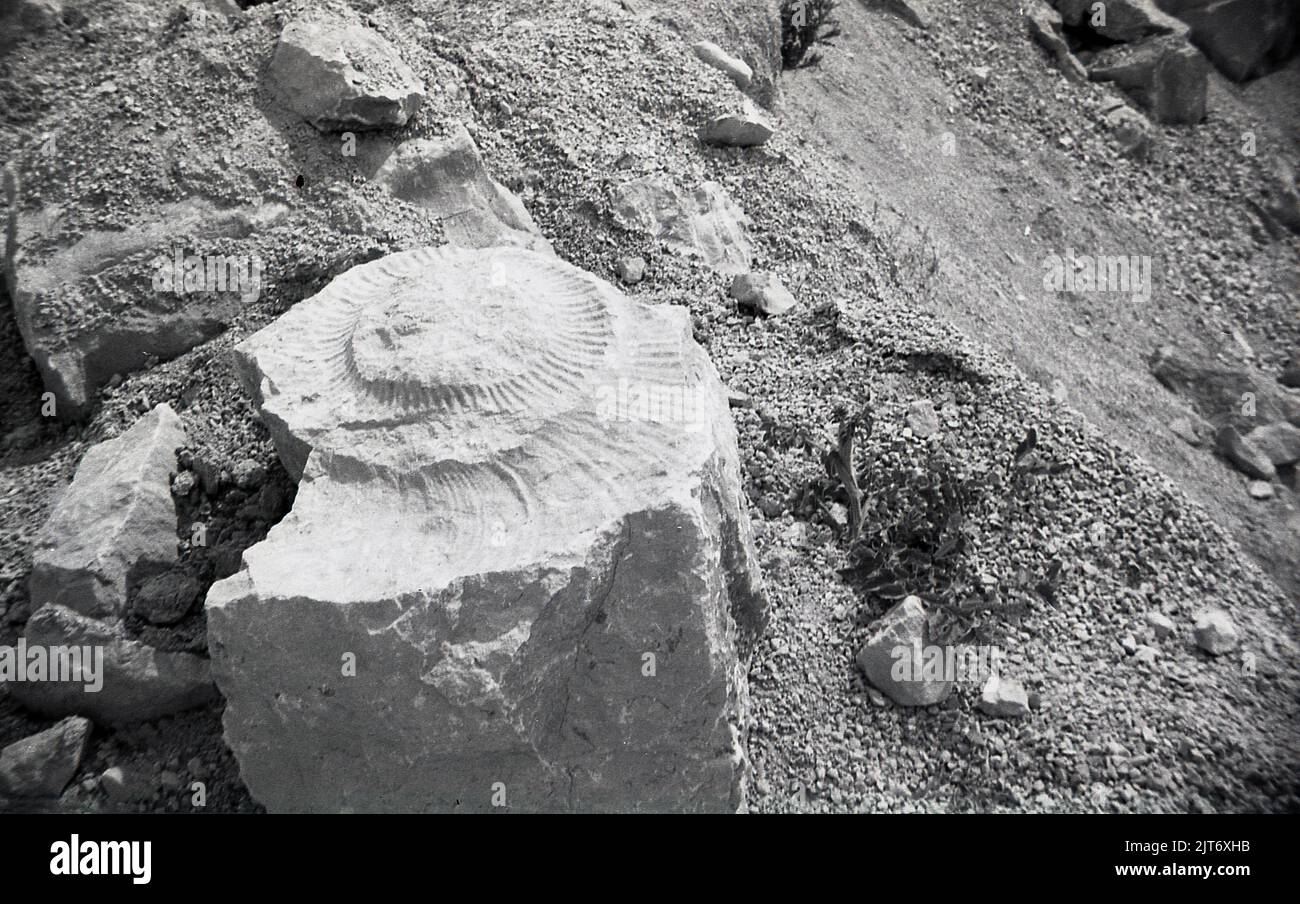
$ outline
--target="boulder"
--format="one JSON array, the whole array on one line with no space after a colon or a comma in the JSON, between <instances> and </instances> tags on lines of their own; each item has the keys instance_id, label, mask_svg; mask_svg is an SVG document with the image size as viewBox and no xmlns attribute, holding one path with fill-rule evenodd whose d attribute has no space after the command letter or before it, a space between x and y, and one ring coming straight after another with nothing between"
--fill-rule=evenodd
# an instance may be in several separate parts
<instances>
[{"instance_id":1,"label":"boulder","mask_svg":"<svg viewBox=\"0 0 1300 904\"><path fill-rule=\"evenodd\" d=\"M1246 444L1263 454L1275 466L1280 467L1300 462L1300 428L1286 422L1279 422L1259 427L1251 431L1243 437Z\"/></svg>"},{"instance_id":2,"label":"boulder","mask_svg":"<svg viewBox=\"0 0 1300 904\"><path fill-rule=\"evenodd\" d=\"M1254 479L1267 481L1276 476L1276 468L1267 454L1240 435L1236 429L1230 426L1224 426L1215 433L1216 450L1236 468L1244 474Z\"/></svg>"},{"instance_id":3,"label":"boulder","mask_svg":"<svg viewBox=\"0 0 1300 904\"><path fill-rule=\"evenodd\" d=\"M178 558L177 518L170 492L170 474L176 466L175 450L188 443L182 424L171 408L163 403L141 418L122 435L92 447L82 458L73 480L56 503L50 516L34 542L30 591L33 608L53 602L94 617L120 615L127 601L128 583L170 567Z\"/></svg>"},{"instance_id":4,"label":"boulder","mask_svg":"<svg viewBox=\"0 0 1300 904\"><path fill-rule=\"evenodd\" d=\"M1153 0L1106 0L1099 10L1097 0L1052 0L1054 6L1060 14L1065 24L1072 27L1083 27L1112 41L1132 42L1151 35L1184 34L1189 30L1184 23L1160 10Z\"/></svg>"},{"instance_id":5,"label":"boulder","mask_svg":"<svg viewBox=\"0 0 1300 904\"><path fill-rule=\"evenodd\" d=\"M479 248L502 244L510 244L550 252L551 248L520 200L490 176L474 141L464 126L457 126L448 137L408 140L393 148L374 143L378 156L367 155L364 162L370 167L373 180L401 200L431 211L441 220L448 241L464 247Z\"/></svg>"},{"instance_id":6,"label":"boulder","mask_svg":"<svg viewBox=\"0 0 1300 904\"><path fill-rule=\"evenodd\" d=\"M347 8L336 4L302 9L284 26L271 61L269 73L272 87L293 111L321 131L362 130L404 126L418 111L425 97L424 85L402 59L397 49Z\"/></svg>"},{"instance_id":7,"label":"boulder","mask_svg":"<svg viewBox=\"0 0 1300 904\"><path fill-rule=\"evenodd\" d=\"M752 147L764 144L774 133L773 126L751 105L746 105L746 109L739 113L730 113L712 118L700 129L700 138L703 143L731 147Z\"/></svg>"},{"instance_id":8,"label":"boulder","mask_svg":"<svg viewBox=\"0 0 1300 904\"><path fill-rule=\"evenodd\" d=\"M1194 617L1194 638L1200 648L1213 655L1222 655L1237 647L1240 639L1238 629L1228 613L1220 608L1207 608L1196 613Z\"/></svg>"},{"instance_id":9,"label":"boulder","mask_svg":"<svg viewBox=\"0 0 1300 904\"><path fill-rule=\"evenodd\" d=\"M1155 0L1162 10L1177 17L1190 27L1190 37L1227 77L1240 81L1264 73L1284 61L1294 52L1300 32L1300 5L1293 0Z\"/></svg>"},{"instance_id":10,"label":"boulder","mask_svg":"<svg viewBox=\"0 0 1300 904\"><path fill-rule=\"evenodd\" d=\"M797 305L797 301L773 273L750 272L734 276L728 293L742 305L769 316L779 316Z\"/></svg>"},{"instance_id":11,"label":"boulder","mask_svg":"<svg viewBox=\"0 0 1300 904\"><path fill-rule=\"evenodd\" d=\"M79 647L102 652L102 671L94 675L84 674L74 680L19 681L8 684L12 696L31 710L52 715L79 714L108 724L151 720L216 701L217 693L211 679L208 661L193 654L163 652L124 635L121 623L89 618L58 604L47 604L38 609L27 622L25 637L27 648Z\"/></svg>"},{"instance_id":12,"label":"boulder","mask_svg":"<svg viewBox=\"0 0 1300 904\"><path fill-rule=\"evenodd\" d=\"M168 360L219 334L243 305L261 293L261 262L251 255L202 255L177 245L244 239L281 221L289 209L279 204L221 209L199 199L162 205L123 231L89 231L71 245L60 247L56 241L62 214L54 207L20 219L6 253L5 274L21 336L49 391L55 394L59 417L84 418L101 388L115 375L137 371L151 359Z\"/></svg>"},{"instance_id":13,"label":"boulder","mask_svg":"<svg viewBox=\"0 0 1300 904\"><path fill-rule=\"evenodd\" d=\"M743 61L728 54L712 42L703 40L692 44L692 49L699 60L727 75L739 89L743 90L749 86L753 79L753 69Z\"/></svg>"},{"instance_id":14,"label":"boulder","mask_svg":"<svg viewBox=\"0 0 1300 904\"><path fill-rule=\"evenodd\" d=\"M692 191L683 190L665 176L648 176L619 185L612 193L612 210L615 223L626 230L648 234L663 241L672 250L700 257L706 265L718 272L732 274L748 271L753 250L747 231L748 219L722 186L714 182L704 182Z\"/></svg>"},{"instance_id":15,"label":"boulder","mask_svg":"<svg viewBox=\"0 0 1300 904\"><path fill-rule=\"evenodd\" d=\"M746 768L742 739L747 697L745 658L764 621L765 604L751 539L727 394L705 352L694 342L686 309L636 303L605 282L551 256L516 248L468 249L445 246L401 252L351 270L237 348L238 370L255 397L287 469L302 477L293 510L243 557L245 569L212 587L206 601L214 675L227 701L224 732L251 793L272 811L734 810L743 802Z\"/></svg>"},{"instance_id":16,"label":"boulder","mask_svg":"<svg viewBox=\"0 0 1300 904\"><path fill-rule=\"evenodd\" d=\"M91 734L91 723L85 718L73 716L64 719L49 729L10 744L0 751L0 797L58 797L76 772L80 764Z\"/></svg>"},{"instance_id":17,"label":"boulder","mask_svg":"<svg viewBox=\"0 0 1300 904\"><path fill-rule=\"evenodd\" d=\"M1259 378L1249 368L1230 368L1198 359L1171 346L1162 346L1149 361L1151 372L1156 379L1173 392L1193 402L1201 415L1215 425L1230 424L1246 432L1262 423L1285 421L1300 426L1300 395L1283 390L1273 381Z\"/></svg>"},{"instance_id":18,"label":"boulder","mask_svg":"<svg viewBox=\"0 0 1300 904\"><path fill-rule=\"evenodd\" d=\"M1095 81L1114 83L1128 94L1158 122L1170 124L1196 124L1205 118L1208 64L1204 56L1181 35L1167 35L1146 40L1138 44L1118 44L1099 52L1088 67L1089 77Z\"/></svg>"},{"instance_id":19,"label":"boulder","mask_svg":"<svg viewBox=\"0 0 1300 904\"><path fill-rule=\"evenodd\" d=\"M923 667L931 644L927 614L919 597L909 596L892 608L871 626L871 635L856 656L856 662L871 684L902 706L925 706L942 702L952 692L953 682L948 676L927 676Z\"/></svg>"}]
</instances>

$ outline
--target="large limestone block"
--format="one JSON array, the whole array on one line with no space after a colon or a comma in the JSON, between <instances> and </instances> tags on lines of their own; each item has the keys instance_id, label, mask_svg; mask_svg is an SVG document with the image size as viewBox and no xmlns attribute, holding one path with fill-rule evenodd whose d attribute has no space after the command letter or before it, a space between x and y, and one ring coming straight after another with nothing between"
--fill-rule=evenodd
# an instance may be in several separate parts
<instances>
[{"instance_id":1,"label":"large limestone block","mask_svg":"<svg viewBox=\"0 0 1300 904\"><path fill-rule=\"evenodd\" d=\"M262 291L260 263L250 255L195 255L175 243L243 239L283 218L289 211L279 203L254 207L220 208L200 199L164 204L123 231L90 231L71 244L60 247L57 241L62 213L53 207L19 220L7 245L5 273L20 334L48 389L55 394L59 417L81 418L91 409L99 389L115 375L138 370L154 359L171 359L220 333L242 306Z\"/></svg>"},{"instance_id":2,"label":"large limestone block","mask_svg":"<svg viewBox=\"0 0 1300 904\"><path fill-rule=\"evenodd\" d=\"M1196 124L1205 118L1209 64L1205 57L1180 34L1151 38L1137 45L1116 45L1100 52L1089 66L1089 75L1092 80L1113 82L1132 96L1157 122L1175 124Z\"/></svg>"},{"instance_id":3,"label":"large limestone block","mask_svg":"<svg viewBox=\"0 0 1300 904\"><path fill-rule=\"evenodd\" d=\"M366 25L351 10L341 4L329 3L300 12L284 27L271 62L270 79L289 107L321 131L357 130L404 126L420 107L425 95L425 87L392 44Z\"/></svg>"},{"instance_id":4,"label":"large limestone block","mask_svg":"<svg viewBox=\"0 0 1300 904\"><path fill-rule=\"evenodd\" d=\"M365 161L372 170L372 178L399 199L431 211L442 221L448 242L465 247L479 248L507 244L547 251L551 249L522 202L488 173L478 148L465 127L459 126L446 138L410 139L391 149L372 141L378 152L373 159L368 154Z\"/></svg>"},{"instance_id":5,"label":"large limestone block","mask_svg":"<svg viewBox=\"0 0 1300 904\"><path fill-rule=\"evenodd\" d=\"M1191 40L1207 54L1221 72L1233 79L1239 81L1261 74L1282 63L1293 53L1300 38L1300 4L1292 0L1157 0L1159 7L1187 23L1191 30Z\"/></svg>"},{"instance_id":6,"label":"large limestone block","mask_svg":"<svg viewBox=\"0 0 1300 904\"><path fill-rule=\"evenodd\" d=\"M648 234L663 241L667 246L681 253L697 256L709 267L719 272L735 275L749 270L753 252L746 228L748 221L743 211L719 183L705 182L688 192L664 176L647 176L615 187L612 196L613 215L616 224L624 229Z\"/></svg>"},{"instance_id":7,"label":"large limestone block","mask_svg":"<svg viewBox=\"0 0 1300 904\"><path fill-rule=\"evenodd\" d=\"M764 602L750 538L726 393L704 351L694 343L685 309L635 303L604 281L548 255L517 248L465 249L448 246L400 253L353 269L237 348L237 358L287 466L302 477L293 511L244 556L245 569L212 587L206 601L214 675L226 699L225 734L253 796L275 811L546 810L732 810L743 801L747 650L763 624Z\"/></svg>"},{"instance_id":8,"label":"large limestone block","mask_svg":"<svg viewBox=\"0 0 1300 904\"><path fill-rule=\"evenodd\" d=\"M62 494L34 543L30 591L34 607L53 602L95 617L119 615L126 605L128 582L167 568L177 560L176 514L170 491L170 477L176 466L175 450L188 444L183 425L171 407L161 403L120 436L92 447L83 457L72 482Z\"/></svg>"}]
</instances>

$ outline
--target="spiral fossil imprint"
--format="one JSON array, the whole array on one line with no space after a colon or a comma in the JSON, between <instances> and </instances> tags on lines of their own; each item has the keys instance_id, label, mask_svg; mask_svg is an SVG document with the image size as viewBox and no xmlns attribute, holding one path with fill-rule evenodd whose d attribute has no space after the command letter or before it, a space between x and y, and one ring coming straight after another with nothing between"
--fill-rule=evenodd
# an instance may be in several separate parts
<instances>
[{"instance_id":1,"label":"spiral fossil imprint","mask_svg":"<svg viewBox=\"0 0 1300 904\"><path fill-rule=\"evenodd\" d=\"M693 433L705 421L693 417L648 417L609 408L610 396L648 387L714 399L701 385L718 378L690 337L689 321L683 309L635 303L601 280L552 257L517 248L463 249L446 246L400 253L353 269L240 347L240 355L255 370L264 414L313 451L305 469L309 490L296 508L314 508L327 495L335 512L353 505L390 510L393 528L376 555L429 555L460 573L499 560L507 546L514 555L545 552L559 529L577 535L615 517L682 468L699 464L708 445Z\"/></svg>"}]
</instances>

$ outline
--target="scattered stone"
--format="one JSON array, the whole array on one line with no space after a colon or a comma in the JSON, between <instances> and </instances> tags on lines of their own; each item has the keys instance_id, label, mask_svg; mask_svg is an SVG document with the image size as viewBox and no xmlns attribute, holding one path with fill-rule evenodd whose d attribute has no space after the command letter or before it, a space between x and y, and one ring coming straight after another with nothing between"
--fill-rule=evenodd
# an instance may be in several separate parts
<instances>
[{"instance_id":1,"label":"scattered stone","mask_svg":"<svg viewBox=\"0 0 1300 904\"><path fill-rule=\"evenodd\" d=\"M1196 642L1200 648L1213 655L1220 655L1228 652L1237 647L1239 640L1239 632L1229 614L1224 610L1217 608L1206 608L1194 615L1194 635Z\"/></svg>"},{"instance_id":2,"label":"scattered stone","mask_svg":"<svg viewBox=\"0 0 1300 904\"><path fill-rule=\"evenodd\" d=\"M1276 476L1276 469L1269 457L1238 433L1236 429L1230 426L1224 426L1215 433L1215 445L1218 452L1240 471L1255 480L1270 481Z\"/></svg>"},{"instance_id":3,"label":"scattered stone","mask_svg":"<svg viewBox=\"0 0 1300 904\"><path fill-rule=\"evenodd\" d=\"M751 147L762 145L772 137L774 130L770 123L752 105L747 104L744 112L725 114L714 118L704 125L700 132L700 138L704 143L732 147Z\"/></svg>"},{"instance_id":4,"label":"scattered stone","mask_svg":"<svg viewBox=\"0 0 1300 904\"><path fill-rule=\"evenodd\" d=\"M175 449L187 443L181 420L165 403L154 408L120 436L94 446L84 455L75 475L34 542L30 589L33 608L54 602L93 616L116 616L125 607L129 575L167 568L177 560L177 520L170 492L170 473L175 464Z\"/></svg>"},{"instance_id":5,"label":"scattered stone","mask_svg":"<svg viewBox=\"0 0 1300 904\"><path fill-rule=\"evenodd\" d=\"M1119 104L1103 114L1105 122L1115 138L1122 155L1143 161L1149 157L1155 138L1155 131L1147 117L1126 104Z\"/></svg>"},{"instance_id":6,"label":"scattered stone","mask_svg":"<svg viewBox=\"0 0 1300 904\"><path fill-rule=\"evenodd\" d=\"M478 248L508 244L551 253L551 247L520 200L488 173L478 148L467 130L458 125L450 136L443 138L410 139L393 148L380 142L373 142L360 161L373 180L399 199L430 211L440 219L449 242L465 247Z\"/></svg>"},{"instance_id":7,"label":"scattered stone","mask_svg":"<svg viewBox=\"0 0 1300 904\"><path fill-rule=\"evenodd\" d=\"M1268 482L1260 480L1254 480L1249 482L1248 487L1248 492L1251 497L1258 500L1265 500L1271 498L1276 494L1273 485Z\"/></svg>"},{"instance_id":8,"label":"scattered stone","mask_svg":"<svg viewBox=\"0 0 1300 904\"><path fill-rule=\"evenodd\" d=\"M990 83L992 68L987 66L972 67L971 72L973 82L982 87L986 86Z\"/></svg>"},{"instance_id":9,"label":"scattered stone","mask_svg":"<svg viewBox=\"0 0 1300 904\"><path fill-rule=\"evenodd\" d=\"M1147 613L1146 620L1157 640L1163 640L1172 635L1175 631L1175 626L1172 620L1167 616L1161 612L1153 610Z\"/></svg>"},{"instance_id":10,"label":"scattered stone","mask_svg":"<svg viewBox=\"0 0 1300 904\"><path fill-rule=\"evenodd\" d=\"M10 744L0 751L0 797L58 797L76 772L82 760L92 729L89 720L75 716L64 719L49 729Z\"/></svg>"},{"instance_id":11,"label":"scattered stone","mask_svg":"<svg viewBox=\"0 0 1300 904\"><path fill-rule=\"evenodd\" d=\"M184 499L189 497L198 485L198 479L192 471L183 471L176 474L171 483L171 491L174 496Z\"/></svg>"},{"instance_id":12,"label":"scattered stone","mask_svg":"<svg viewBox=\"0 0 1300 904\"><path fill-rule=\"evenodd\" d=\"M113 766L103 772L98 783L111 802L119 804L143 803L153 800L157 793L157 784L148 774L134 767Z\"/></svg>"},{"instance_id":13,"label":"scattered stone","mask_svg":"<svg viewBox=\"0 0 1300 904\"><path fill-rule=\"evenodd\" d=\"M746 229L748 221L743 212L717 182L704 182L689 193L675 185L668 176L646 176L619 186L612 193L613 220L621 228L650 235L663 241L675 251L699 256L706 265L718 272L733 274L748 271L754 253Z\"/></svg>"},{"instance_id":14,"label":"scattered stone","mask_svg":"<svg viewBox=\"0 0 1300 904\"><path fill-rule=\"evenodd\" d=\"M425 97L424 86L400 56L396 48L346 8L325 6L301 11L284 26L271 61L270 76L273 86L291 109L321 131L362 130L404 126L419 109Z\"/></svg>"},{"instance_id":15,"label":"scattered stone","mask_svg":"<svg viewBox=\"0 0 1300 904\"><path fill-rule=\"evenodd\" d=\"M952 692L953 682L925 674L925 651L931 646L928 618L921 599L910 595L892 608L873 624L867 641L857 654L856 662L871 683L895 702L905 706L926 706L942 702Z\"/></svg>"},{"instance_id":16,"label":"scattered stone","mask_svg":"<svg viewBox=\"0 0 1300 904\"><path fill-rule=\"evenodd\" d=\"M774 274L750 272L734 276L728 293L742 305L758 311L768 316L777 316L785 313L796 305L797 301Z\"/></svg>"},{"instance_id":17,"label":"scattered stone","mask_svg":"<svg viewBox=\"0 0 1300 904\"><path fill-rule=\"evenodd\" d=\"M930 28L931 15L928 9L928 0L884 0L884 8L915 28L926 30Z\"/></svg>"},{"instance_id":18,"label":"scattered stone","mask_svg":"<svg viewBox=\"0 0 1300 904\"><path fill-rule=\"evenodd\" d=\"M1149 39L1139 44L1116 44L1099 52L1088 67L1089 76L1093 81L1114 82L1142 106L1157 122L1175 124L1197 124L1205 118L1208 65L1204 56L1182 36L1170 35Z\"/></svg>"},{"instance_id":19,"label":"scattered stone","mask_svg":"<svg viewBox=\"0 0 1300 904\"><path fill-rule=\"evenodd\" d=\"M1293 464L1300 462L1300 428L1288 422L1278 422L1256 428L1243 437L1245 443L1262 453L1266 457L1277 467Z\"/></svg>"},{"instance_id":20,"label":"scattered stone","mask_svg":"<svg viewBox=\"0 0 1300 904\"><path fill-rule=\"evenodd\" d=\"M982 712L992 717L1017 718L1030 715L1030 709L1027 692L1020 681L1003 678L995 673L990 675L982 690L978 706Z\"/></svg>"},{"instance_id":21,"label":"scattered stone","mask_svg":"<svg viewBox=\"0 0 1300 904\"><path fill-rule=\"evenodd\" d=\"M1291 388L1300 388L1300 357L1292 359L1282 371L1279 375L1278 382L1282 385Z\"/></svg>"},{"instance_id":22,"label":"scattered stone","mask_svg":"<svg viewBox=\"0 0 1300 904\"><path fill-rule=\"evenodd\" d=\"M1137 646L1133 653L1132 657L1135 662L1146 664L1154 663L1158 656L1158 650L1148 645L1143 644Z\"/></svg>"},{"instance_id":23,"label":"scattered stone","mask_svg":"<svg viewBox=\"0 0 1300 904\"><path fill-rule=\"evenodd\" d=\"M510 810L736 809L746 773L739 722L747 691L744 661L764 622L765 607L725 390L681 307L635 303L608 283L554 257L514 248L474 250L443 246L403 252L354 268L236 348L236 362L291 473L303 475L293 509L269 536L244 552L245 569L213 586L206 601L213 669L226 700L225 734L251 793L272 811L492 809L492 783L504 781ZM354 652L357 675L339 680L339 659L323 649Z\"/></svg>"},{"instance_id":24,"label":"scattered stone","mask_svg":"<svg viewBox=\"0 0 1300 904\"><path fill-rule=\"evenodd\" d=\"M149 579L138 591L132 603L132 610L147 622L156 625L172 625L183 619L189 612L200 591L200 584L189 574L173 570Z\"/></svg>"},{"instance_id":25,"label":"scattered stone","mask_svg":"<svg viewBox=\"0 0 1300 904\"><path fill-rule=\"evenodd\" d=\"M940 423L931 399L921 399L912 402L909 406L906 418L907 426L911 429L914 436L921 439L926 439L938 432L940 428Z\"/></svg>"},{"instance_id":26,"label":"scattered stone","mask_svg":"<svg viewBox=\"0 0 1300 904\"><path fill-rule=\"evenodd\" d=\"M743 90L750 86L753 78L753 72L750 66L743 61L728 54L717 45L708 41L699 41L692 45L692 50L700 60L727 75L737 87Z\"/></svg>"},{"instance_id":27,"label":"scattered stone","mask_svg":"<svg viewBox=\"0 0 1300 904\"><path fill-rule=\"evenodd\" d=\"M259 489L266 480L266 470L263 465L253 459L242 459L234 464L232 471L232 476L236 486L241 490L250 491Z\"/></svg>"},{"instance_id":28,"label":"scattered stone","mask_svg":"<svg viewBox=\"0 0 1300 904\"><path fill-rule=\"evenodd\" d=\"M208 661L190 653L166 653L123 635L120 622L111 624L84 616L66 607L51 603L39 608L28 621L25 635L28 646L88 646L102 653L102 672L94 675L82 674L81 680L12 682L7 685L12 695L31 710L52 715L80 714L103 722L120 723L150 720L214 701L218 696L211 682Z\"/></svg>"},{"instance_id":29,"label":"scattered stone","mask_svg":"<svg viewBox=\"0 0 1300 904\"><path fill-rule=\"evenodd\" d=\"M630 285L638 284L643 280L647 262L642 257L623 257L616 260L616 273L621 282Z\"/></svg>"}]
</instances>

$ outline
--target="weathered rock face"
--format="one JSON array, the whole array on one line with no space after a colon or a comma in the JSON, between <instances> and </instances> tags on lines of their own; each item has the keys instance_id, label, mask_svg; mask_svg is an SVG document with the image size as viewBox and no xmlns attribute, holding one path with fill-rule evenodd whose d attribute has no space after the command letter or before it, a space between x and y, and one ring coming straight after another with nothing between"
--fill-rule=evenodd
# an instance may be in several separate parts
<instances>
[{"instance_id":1,"label":"weathered rock face","mask_svg":"<svg viewBox=\"0 0 1300 904\"><path fill-rule=\"evenodd\" d=\"M213 702L217 697L207 660L193 654L163 652L124 635L120 621L103 621L78 614L62 605L48 604L37 610L28 621L24 637L27 646L78 648L101 651L102 657L93 667L95 672L68 680L18 681L7 685L15 699L34 711L56 715L76 714L111 723L145 721ZM83 657L82 662L96 662Z\"/></svg>"},{"instance_id":2,"label":"weathered rock face","mask_svg":"<svg viewBox=\"0 0 1300 904\"><path fill-rule=\"evenodd\" d=\"M745 770L740 729L747 696L743 658L763 623L764 601L751 545L726 394L681 308L640 306L606 283L553 257L515 248L477 250L443 247L405 252L353 269L238 348L239 368L256 394L285 464L302 479L293 511L244 557L245 570L213 586L206 601L214 674L227 700L226 736L252 794L272 810L367 811L489 810L734 809L742 800Z\"/></svg>"},{"instance_id":3,"label":"weathered rock face","mask_svg":"<svg viewBox=\"0 0 1300 904\"><path fill-rule=\"evenodd\" d=\"M93 447L84 455L73 480L55 506L53 512L34 543L30 589L33 606L56 603L95 617L120 615L126 603L128 582L167 568L177 560L176 514L170 491L170 474L176 468L175 450L188 444L182 424L170 407L164 404L154 408L122 435Z\"/></svg>"},{"instance_id":4,"label":"weathered rock face","mask_svg":"<svg viewBox=\"0 0 1300 904\"><path fill-rule=\"evenodd\" d=\"M1300 31L1300 5L1291 0L1156 0L1161 9L1176 16L1190 26L1192 41L1207 54L1219 70L1230 78L1239 81L1261 74L1294 52Z\"/></svg>"},{"instance_id":5,"label":"weathered rock face","mask_svg":"<svg viewBox=\"0 0 1300 904\"><path fill-rule=\"evenodd\" d=\"M439 139L415 139L404 142L381 159L370 160L374 180L399 199L430 210L441 219L449 242L465 247L478 248L509 244L550 252L550 248L523 204L488 174L478 149L467 130L460 125L450 137Z\"/></svg>"},{"instance_id":6,"label":"weathered rock face","mask_svg":"<svg viewBox=\"0 0 1300 904\"><path fill-rule=\"evenodd\" d=\"M680 252L699 256L705 264L718 272L736 274L748 271L753 252L746 230L747 217L719 184L707 181L688 193L664 176L649 176L617 186L612 195L613 214L616 224L627 230L647 233L662 240L671 248Z\"/></svg>"},{"instance_id":7,"label":"weathered rock face","mask_svg":"<svg viewBox=\"0 0 1300 904\"><path fill-rule=\"evenodd\" d=\"M396 48L342 5L329 4L302 12L284 27L271 62L270 75L274 87L289 107L321 131L360 130L403 126L418 110L424 98L424 85L402 59Z\"/></svg>"},{"instance_id":8,"label":"weathered rock face","mask_svg":"<svg viewBox=\"0 0 1300 904\"><path fill-rule=\"evenodd\" d=\"M1181 35L1169 35L1150 39L1134 45L1116 45L1099 53L1088 68L1090 79L1113 82L1128 93L1158 122L1174 124L1195 124L1204 119L1209 65L1204 56Z\"/></svg>"},{"instance_id":9,"label":"weathered rock face","mask_svg":"<svg viewBox=\"0 0 1300 904\"><path fill-rule=\"evenodd\" d=\"M195 255L173 243L242 239L282 218L288 209L276 204L245 208L218 208L200 199L165 205L124 232L90 232L70 246L32 253L49 245L58 228L59 212L54 208L21 220L6 252L6 276L20 333L49 391L56 395L58 416L78 418L87 413L98 391L113 375L139 370L151 359L166 360L187 351L220 332L243 303L261 292L260 261L240 255Z\"/></svg>"}]
</instances>

